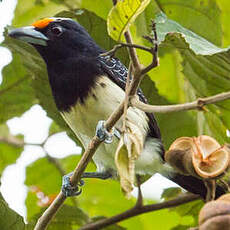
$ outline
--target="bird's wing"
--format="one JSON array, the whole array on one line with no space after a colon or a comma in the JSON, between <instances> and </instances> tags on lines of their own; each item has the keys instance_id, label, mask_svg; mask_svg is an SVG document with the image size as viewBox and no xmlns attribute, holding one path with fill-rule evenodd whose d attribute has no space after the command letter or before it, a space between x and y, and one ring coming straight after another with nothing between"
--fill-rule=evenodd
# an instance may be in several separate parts
<instances>
[{"instance_id":1,"label":"bird's wing","mask_svg":"<svg viewBox=\"0 0 230 230\"><path fill-rule=\"evenodd\" d=\"M102 71L106 73L110 79L114 82L121 88L124 90L126 85L128 70L121 62L120 60L116 58L112 58L109 56L98 56L99 60ZM155 138L161 139L161 136L160 131L154 116L152 113L146 113L149 119L149 131L148 135ZM147 104L148 102L140 88L137 90L137 94L139 97L140 101L141 101Z\"/></svg>"}]
</instances>

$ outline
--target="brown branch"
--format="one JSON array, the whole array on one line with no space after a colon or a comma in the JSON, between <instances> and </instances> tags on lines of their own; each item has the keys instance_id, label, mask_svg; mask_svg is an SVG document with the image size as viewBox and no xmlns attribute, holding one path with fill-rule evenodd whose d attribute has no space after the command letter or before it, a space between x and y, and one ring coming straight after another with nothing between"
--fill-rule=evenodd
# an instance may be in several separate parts
<instances>
[{"instance_id":1,"label":"brown branch","mask_svg":"<svg viewBox=\"0 0 230 230\"><path fill-rule=\"evenodd\" d=\"M230 99L230 92L225 92L216 95L204 98L200 98L193 102L183 103L185 104L169 105L149 105L139 101L137 97L132 97L130 100L131 105L145 112L154 113L166 113L182 111L190 110L195 109L202 110L205 105L212 104L229 99Z\"/></svg>"},{"instance_id":2,"label":"brown branch","mask_svg":"<svg viewBox=\"0 0 230 230\"><path fill-rule=\"evenodd\" d=\"M156 29L156 24L153 19L151 22L152 31L153 35L153 37L147 36L144 37L148 40L148 41L152 43L153 47L152 49L151 47L151 52L153 57L152 58L152 63L147 66L148 67L142 68L141 73L143 75L150 71L152 69L159 65L158 60L158 39Z\"/></svg>"},{"instance_id":3,"label":"brown branch","mask_svg":"<svg viewBox=\"0 0 230 230\"><path fill-rule=\"evenodd\" d=\"M129 55L132 62L133 63L134 71L138 71L137 72L141 70L141 66L137 55L136 51L134 47L130 46L128 50L129 50ZM128 29L124 34L125 38L127 44L133 44L132 38L130 33Z\"/></svg>"},{"instance_id":4,"label":"brown branch","mask_svg":"<svg viewBox=\"0 0 230 230\"><path fill-rule=\"evenodd\" d=\"M97 230L105 227L119 222L135 216L140 215L144 213L151 212L167 208L175 207L184 204L195 200L200 199L200 196L192 194L186 194L188 195L181 196L172 200L167 201L160 203L148 205L140 206L135 206L132 208L124 212L117 215L113 216L112 217L100 220L93 223L88 224L80 228L79 230Z\"/></svg>"}]
</instances>

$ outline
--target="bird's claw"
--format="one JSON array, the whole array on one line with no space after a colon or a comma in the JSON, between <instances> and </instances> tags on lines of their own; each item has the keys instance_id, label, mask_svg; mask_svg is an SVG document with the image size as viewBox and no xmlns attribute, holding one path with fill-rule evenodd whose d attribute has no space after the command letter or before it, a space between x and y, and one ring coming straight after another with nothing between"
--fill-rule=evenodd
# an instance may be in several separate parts
<instances>
[{"instance_id":1,"label":"bird's claw","mask_svg":"<svg viewBox=\"0 0 230 230\"><path fill-rule=\"evenodd\" d=\"M70 182L70 178L73 174L72 172L68 174L63 176L62 181L62 192L66 197L73 196L77 196L81 194L82 193L82 189L78 187L82 187L84 185L84 181L81 179L78 184L79 185L73 186L72 186Z\"/></svg>"},{"instance_id":2,"label":"bird's claw","mask_svg":"<svg viewBox=\"0 0 230 230\"><path fill-rule=\"evenodd\" d=\"M113 139L114 132L114 128L113 127L110 133L107 129L106 129L104 125L105 121L101 120L100 120L97 125L96 130L96 135L100 140L106 142L104 143L108 144L112 143Z\"/></svg>"}]
</instances>

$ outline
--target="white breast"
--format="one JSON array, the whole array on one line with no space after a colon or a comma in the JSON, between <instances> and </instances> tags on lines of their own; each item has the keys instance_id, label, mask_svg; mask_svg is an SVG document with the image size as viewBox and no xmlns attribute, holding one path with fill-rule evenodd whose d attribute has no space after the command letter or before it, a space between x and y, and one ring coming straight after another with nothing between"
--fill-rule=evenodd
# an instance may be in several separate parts
<instances>
[{"instance_id":1,"label":"white breast","mask_svg":"<svg viewBox=\"0 0 230 230\"><path fill-rule=\"evenodd\" d=\"M74 132L85 148L86 148L89 142L95 134L95 129L99 120L106 120L110 115L119 105L124 99L125 95L124 91L107 77L100 77L89 95L86 99L83 104L78 103L72 107L70 111L61 113L64 119ZM97 150L93 158L94 161L97 166L99 172L110 169L116 170L114 159L114 154L116 150L118 142L116 136L112 144L106 144L102 143ZM153 174L153 165L160 161L158 152L160 151L160 145L158 139L151 138L148 142L153 148L149 154L149 147L145 147L141 156L137 161L136 170L139 173L145 173L145 167L150 175ZM127 113L128 124L130 124L131 131L136 132L143 137L143 141L144 143L148 130L148 118L145 113L136 108L130 107ZM122 126L122 118L117 123L115 127L120 131ZM146 162L149 166L146 168ZM154 168L156 168L155 164Z\"/></svg>"}]
</instances>

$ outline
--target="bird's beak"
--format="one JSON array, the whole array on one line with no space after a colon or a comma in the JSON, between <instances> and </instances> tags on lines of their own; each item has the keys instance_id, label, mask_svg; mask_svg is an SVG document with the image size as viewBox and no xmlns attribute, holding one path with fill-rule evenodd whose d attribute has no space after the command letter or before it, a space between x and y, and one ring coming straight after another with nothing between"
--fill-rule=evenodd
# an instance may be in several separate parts
<instances>
[{"instance_id":1,"label":"bird's beak","mask_svg":"<svg viewBox=\"0 0 230 230\"><path fill-rule=\"evenodd\" d=\"M8 34L10 37L18 39L29 43L32 44L40 45L45 46L47 45L47 41L49 40L44 34L36 30L34 26L30 26L26 27L23 27L15 29L10 30L8 33Z\"/></svg>"}]
</instances>

